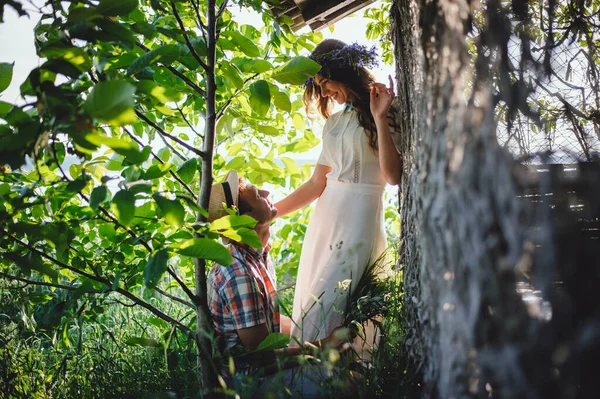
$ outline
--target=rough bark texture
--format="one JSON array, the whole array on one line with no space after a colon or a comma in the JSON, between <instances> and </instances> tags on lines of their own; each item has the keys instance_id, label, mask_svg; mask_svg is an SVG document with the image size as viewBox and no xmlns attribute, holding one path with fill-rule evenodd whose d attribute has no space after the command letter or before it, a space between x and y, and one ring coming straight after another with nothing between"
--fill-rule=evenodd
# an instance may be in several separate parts
<instances>
[{"instance_id":1,"label":"rough bark texture","mask_svg":"<svg viewBox=\"0 0 600 399\"><path fill-rule=\"evenodd\" d=\"M480 397L524 398L567 397L591 397L595 391L592 375L598 370L592 359L599 354L598 290L589 287L600 282L598 269L599 242L585 236L582 216L572 214L573 187L566 186L563 170L543 177L516 164L511 156L497 144L491 90L483 81L465 97L466 81L472 73L467 52L466 37L473 5L466 1L424 1L394 0L392 7L392 36L395 46L398 89L398 122L403 129L399 145L405 160L401 202L402 240L400 263L404 271L407 351L420 367L425 381L425 396L445 398ZM587 167L594 170L577 174L579 201L585 205L587 221L598 221L600 196L592 181L598 177L598 167ZM542 320L538 311L527 306L517 289L517 280L526 280L540 289L552 307L552 320ZM560 203L538 202L536 207L519 195L524 187L533 187L536 193L553 193Z\"/></svg>"}]
</instances>

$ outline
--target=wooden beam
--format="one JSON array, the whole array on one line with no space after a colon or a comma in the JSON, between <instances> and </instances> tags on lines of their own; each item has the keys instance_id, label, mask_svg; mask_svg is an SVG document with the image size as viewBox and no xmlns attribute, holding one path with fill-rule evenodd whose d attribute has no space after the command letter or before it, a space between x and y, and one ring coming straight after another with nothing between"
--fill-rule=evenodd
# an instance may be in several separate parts
<instances>
[{"instance_id":1,"label":"wooden beam","mask_svg":"<svg viewBox=\"0 0 600 399\"><path fill-rule=\"evenodd\" d=\"M332 24L352 13L374 2L374 0L283 0L280 5L272 7L274 14L278 17L284 15L288 16L294 21L292 25L292 30L296 31L307 25L315 32Z\"/></svg>"},{"instance_id":2,"label":"wooden beam","mask_svg":"<svg viewBox=\"0 0 600 399\"><path fill-rule=\"evenodd\" d=\"M313 21L307 22L310 27L312 31L316 32L328 26L333 24L356 11L361 9L374 2L374 0L364 0L360 1L355 1L345 7L337 9L337 10L329 13L325 16L321 18L315 18Z\"/></svg>"},{"instance_id":3,"label":"wooden beam","mask_svg":"<svg viewBox=\"0 0 600 399\"><path fill-rule=\"evenodd\" d=\"M304 20L308 25L318 20L328 21L328 15L336 15L338 16L342 14L344 16L350 13L354 10L362 8L374 0L346 0L342 1L336 0L326 0L324 1L315 1L305 2L298 6L300 6Z\"/></svg>"}]
</instances>

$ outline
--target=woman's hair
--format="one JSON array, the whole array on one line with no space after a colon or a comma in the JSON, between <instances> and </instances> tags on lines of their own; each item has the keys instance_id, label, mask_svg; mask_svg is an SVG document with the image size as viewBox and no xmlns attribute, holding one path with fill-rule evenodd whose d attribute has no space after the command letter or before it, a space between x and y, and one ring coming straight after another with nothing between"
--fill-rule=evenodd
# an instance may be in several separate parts
<instances>
[{"instance_id":1,"label":"woman's hair","mask_svg":"<svg viewBox=\"0 0 600 399\"><path fill-rule=\"evenodd\" d=\"M349 101L356 111L359 125L364 128L369 140L369 146L376 152L378 148L377 132L374 120L370 110L370 84L375 82L374 76L361 65L350 63L340 63L322 69L321 74L326 70L324 77L330 80L344 84L350 95ZM322 96L320 87L310 78L306 85L303 99L308 116L315 114L314 107L323 118L327 119L331 114L333 102L331 98ZM348 45L338 39L325 39L312 51L311 57L319 62L320 58L325 55L342 49Z\"/></svg>"}]
</instances>

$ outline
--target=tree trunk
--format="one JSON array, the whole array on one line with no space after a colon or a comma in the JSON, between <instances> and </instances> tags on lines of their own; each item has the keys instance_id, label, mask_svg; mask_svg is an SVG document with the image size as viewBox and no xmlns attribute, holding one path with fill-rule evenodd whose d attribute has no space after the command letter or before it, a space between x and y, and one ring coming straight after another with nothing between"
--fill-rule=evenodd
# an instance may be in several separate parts
<instances>
[{"instance_id":1,"label":"tree trunk","mask_svg":"<svg viewBox=\"0 0 600 399\"><path fill-rule=\"evenodd\" d=\"M497 333L510 335L525 324L526 310L515 289L513 268L523 253L523 240L512 158L497 143L490 85L477 87L477 101L465 101L465 85L472 73L467 52L466 32L471 14L470 2L449 0L429 1L394 0L392 7L392 32L395 48L400 113L398 122L403 128L400 146L405 162L401 206L402 233L401 262L404 268L405 302L408 326L407 347L414 359L422 365L426 384L426 396L453 398L486 393L486 381L479 378L484 357L496 354L493 341L486 336L500 319L510 323ZM518 359L507 355L498 357L498 367L514 371L514 379L522 374ZM486 316L490 312L498 312L491 322ZM484 350L481 341L493 346ZM498 303L505 304L496 309Z\"/></svg>"},{"instance_id":2,"label":"tree trunk","mask_svg":"<svg viewBox=\"0 0 600 399\"><path fill-rule=\"evenodd\" d=\"M478 52L476 79L467 50L467 37L477 2L446 0L394 0L391 10L398 86L398 124L404 129L397 143L405 160L401 202L402 239L400 263L404 272L407 353L422 369L426 397L455 398L478 397L511 398L597 398L598 357L600 353L600 277L598 272L600 203L600 165L592 163L543 166L543 174L518 164L497 142L491 74L483 67L506 73L508 52L492 36L510 37L511 21L507 19L507 8L523 13L523 1L506 4L490 0L481 11L492 30L480 33L488 49ZM551 311L544 317L536 306L526 305L518 291L517 282L530 284L542 295ZM526 103L518 84L498 88L501 95L517 104Z\"/></svg>"},{"instance_id":3,"label":"tree trunk","mask_svg":"<svg viewBox=\"0 0 600 399\"><path fill-rule=\"evenodd\" d=\"M213 182L213 159L216 128L216 84L215 77L216 55L216 19L215 0L208 0L207 11L207 63L205 72L206 92L205 132L203 146L204 155L202 160L201 181L200 193L198 199L199 206L203 209L208 209L211 189ZM201 377L203 389L207 391L215 387L216 379L212 349L212 342L208 337L213 336L214 329L211 316L208 308L207 297L206 259L195 259L195 274L197 303L196 316L196 338L198 349L198 365ZM206 221L200 213L197 218L201 221Z\"/></svg>"}]
</instances>

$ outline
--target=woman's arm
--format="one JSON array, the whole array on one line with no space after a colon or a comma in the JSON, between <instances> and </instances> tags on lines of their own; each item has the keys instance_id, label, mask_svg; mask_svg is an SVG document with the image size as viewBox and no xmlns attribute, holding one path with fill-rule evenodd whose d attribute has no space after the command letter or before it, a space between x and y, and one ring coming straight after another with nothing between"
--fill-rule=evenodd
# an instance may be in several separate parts
<instances>
[{"instance_id":1,"label":"woman's arm","mask_svg":"<svg viewBox=\"0 0 600 399\"><path fill-rule=\"evenodd\" d=\"M389 184L394 185L400 184L402 175L402 159L395 146L391 136L391 132L387 115L395 94L393 90L393 82L390 75L389 79L390 83L389 88L382 84L378 83L371 84L370 101L371 111L375 121L378 137L378 148L380 168L385 179Z\"/></svg>"},{"instance_id":2,"label":"woman's arm","mask_svg":"<svg viewBox=\"0 0 600 399\"><path fill-rule=\"evenodd\" d=\"M402 159L396 148L391 136L391 131L387 117L374 119L377 128L378 138L378 151L380 168L385 179L390 185L397 185L401 183L402 171Z\"/></svg>"},{"instance_id":3,"label":"woman's arm","mask_svg":"<svg viewBox=\"0 0 600 399\"><path fill-rule=\"evenodd\" d=\"M310 179L304 183L297 189L289 195L274 205L278 210L277 217L283 216L307 205L320 196L326 185L326 174L331 171L331 167L321 164L317 164L313 173Z\"/></svg>"}]
</instances>

